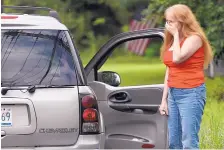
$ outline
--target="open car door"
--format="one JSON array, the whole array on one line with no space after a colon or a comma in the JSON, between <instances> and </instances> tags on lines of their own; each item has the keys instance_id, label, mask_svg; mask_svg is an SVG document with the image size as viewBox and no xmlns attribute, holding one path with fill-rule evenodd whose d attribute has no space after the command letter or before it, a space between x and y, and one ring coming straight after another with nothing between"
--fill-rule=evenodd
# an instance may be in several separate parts
<instances>
[{"instance_id":1,"label":"open car door","mask_svg":"<svg viewBox=\"0 0 224 150\"><path fill-rule=\"evenodd\" d=\"M88 79L89 84L97 96L99 109L102 113L105 125L106 142L105 147L107 149L135 149L150 148L163 149L167 148L167 117L160 115L158 108L161 102L163 90L163 84L147 85L129 86L119 87L120 79L119 75L114 72L106 71L100 73L100 69L116 48L123 43L135 40L141 40L149 38L160 38L162 41L164 37L163 29L152 29L148 30L145 30L130 32L119 34L110 39L96 54L87 65L85 68L85 72Z\"/></svg>"}]
</instances>

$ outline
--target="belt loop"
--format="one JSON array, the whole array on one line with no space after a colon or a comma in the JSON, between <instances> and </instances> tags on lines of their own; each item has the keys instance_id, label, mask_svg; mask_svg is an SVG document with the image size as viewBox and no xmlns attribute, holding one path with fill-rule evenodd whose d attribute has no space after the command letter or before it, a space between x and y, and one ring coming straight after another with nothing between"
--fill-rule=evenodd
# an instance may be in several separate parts
<instances>
[{"instance_id":1,"label":"belt loop","mask_svg":"<svg viewBox=\"0 0 224 150\"><path fill-rule=\"evenodd\" d=\"M172 87L168 87L168 93L170 93L171 94L173 90Z\"/></svg>"}]
</instances>

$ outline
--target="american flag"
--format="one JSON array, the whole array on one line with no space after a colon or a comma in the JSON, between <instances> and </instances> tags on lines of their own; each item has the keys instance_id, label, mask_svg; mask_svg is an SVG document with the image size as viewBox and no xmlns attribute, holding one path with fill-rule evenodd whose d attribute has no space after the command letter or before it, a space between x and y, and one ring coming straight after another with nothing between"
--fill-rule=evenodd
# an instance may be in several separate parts
<instances>
[{"instance_id":1,"label":"american flag","mask_svg":"<svg viewBox=\"0 0 224 150\"><path fill-rule=\"evenodd\" d=\"M130 22L129 27L129 31L134 31L146 29L153 28L155 25L155 21L151 20L145 21L140 20L142 19L141 10L143 9L141 9L137 11L133 18ZM134 40L128 42L127 45L128 50L138 55L144 55L144 53L148 46L150 42L151 41L147 38L144 39Z\"/></svg>"}]
</instances>

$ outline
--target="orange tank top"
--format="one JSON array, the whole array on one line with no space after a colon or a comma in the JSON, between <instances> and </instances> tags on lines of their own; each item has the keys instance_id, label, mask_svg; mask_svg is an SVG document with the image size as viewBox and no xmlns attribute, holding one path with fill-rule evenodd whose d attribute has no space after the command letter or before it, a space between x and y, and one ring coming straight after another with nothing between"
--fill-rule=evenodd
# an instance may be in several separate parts
<instances>
[{"instance_id":1,"label":"orange tank top","mask_svg":"<svg viewBox=\"0 0 224 150\"><path fill-rule=\"evenodd\" d=\"M164 57L163 61L165 65L169 68L168 81L168 87L181 88L193 88L198 86L205 82L204 77L204 67L203 69L204 63L204 50L203 46L197 50L192 56L183 62L178 64L173 63L172 58L173 60L173 51L165 50ZM184 42L183 40L180 44L180 46L181 48Z\"/></svg>"}]
</instances>

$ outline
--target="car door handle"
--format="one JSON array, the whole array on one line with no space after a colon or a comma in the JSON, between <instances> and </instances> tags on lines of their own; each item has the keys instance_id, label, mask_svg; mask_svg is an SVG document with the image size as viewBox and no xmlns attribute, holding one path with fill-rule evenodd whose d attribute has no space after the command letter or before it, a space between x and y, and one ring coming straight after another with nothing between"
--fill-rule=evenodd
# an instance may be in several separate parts
<instances>
[{"instance_id":1,"label":"car door handle","mask_svg":"<svg viewBox=\"0 0 224 150\"><path fill-rule=\"evenodd\" d=\"M120 111L133 113L140 114L156 114L158 111L159 105L145 105L141 104L143 105L133 104L120 104L110 103L109 106L114 109Z\"/></svg>"},{"instance_id":2,"label":"car door handle","mask_svg":"<svg viewBox=\"0 0 224 150\"><path fill-rule=\"evenodd\" d=\"M154 114L158 112L159 105L128 105L128 106L132 112L141 113Z\"/></svg>"},{"instance_id":3,"label":"car door handle","mask_svg":"<svg viewBox=\"0 0 224 150\"><path fill-rule=\"evenodd\" d=\"M111 93L109 96L109 100L114 103L123 103L130 102L131 101L131 97L130 94L125 91L118 91Z\"/></svg>"}]
</instances>

